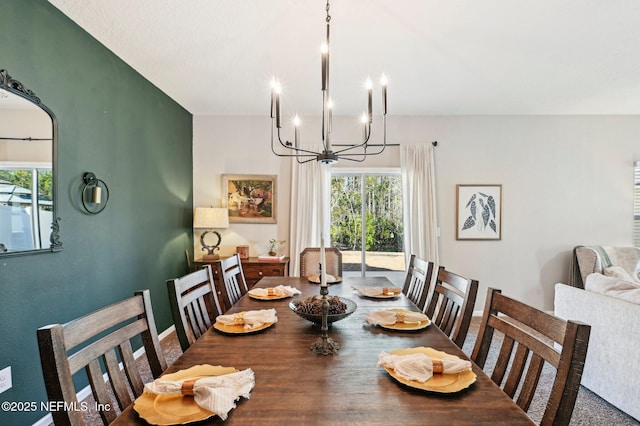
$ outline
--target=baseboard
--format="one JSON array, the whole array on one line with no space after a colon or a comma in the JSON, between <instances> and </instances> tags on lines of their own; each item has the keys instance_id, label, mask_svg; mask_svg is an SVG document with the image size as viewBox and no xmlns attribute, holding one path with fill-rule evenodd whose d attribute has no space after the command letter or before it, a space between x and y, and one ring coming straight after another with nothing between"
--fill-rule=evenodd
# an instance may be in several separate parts
<instances>
[{"instance_id":1,"label":"baseboard","mask_svg":"<svg viewBox=\"0 0 640 426\"><path fill-rule=\"evenodd\" d=\"M33 426L48 426L53 423L53 419L50 413L45 416L33 424ZM76 395L78 401L81 401L91 395L91 388L89 385L79 391ZM160 341L162 340L175 331L175 325L172 325L158 335ZM144 347L140 347L137 351L134 352L134 359L137 359L145 353ZM108 379L107 373L104 373L103 376L105 383ZM121 368L122 370L122 364L120 364Z\"/></svg>"}]
</instances>

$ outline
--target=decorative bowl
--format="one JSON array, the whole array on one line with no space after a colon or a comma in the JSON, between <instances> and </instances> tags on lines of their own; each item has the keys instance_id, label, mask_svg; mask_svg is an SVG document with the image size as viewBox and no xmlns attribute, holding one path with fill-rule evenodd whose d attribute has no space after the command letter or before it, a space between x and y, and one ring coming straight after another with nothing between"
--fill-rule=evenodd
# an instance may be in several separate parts
<instances>
[{"instance_id":1,"label":"decorative bowl","mask_svg":"<svg viewBox=\"0 0 640 426\"><path fill-rule=\"evenodd\" d=\"M311 298L299 298L291 301L289 304L290 309L298 315L303 318L320 325L322 324L322 317L321 310L319 314L303 311L298 308L306 301ZM346 308L345 312L336 314L329 314L327 318L327 323L329 324L344 319L353 313L357 309L357 304L353 301L344 297L334 296L326 296L330 299L334 298L345 304ZM317 303L320 304L323 296L313 296Z\"/></svg>"}]
</instances>

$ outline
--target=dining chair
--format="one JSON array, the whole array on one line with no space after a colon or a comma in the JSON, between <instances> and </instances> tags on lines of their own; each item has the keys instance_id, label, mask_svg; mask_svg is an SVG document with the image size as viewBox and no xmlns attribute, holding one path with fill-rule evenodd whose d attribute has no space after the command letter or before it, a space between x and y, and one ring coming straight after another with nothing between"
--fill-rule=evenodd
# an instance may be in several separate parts
<instances>
[{"instance_id":1,"label":"dining chair","mask_svg":"<svg viewBox=\"0 0 640 426\"><path fill-rule=\"evenodd\" d=\"M225 306L225 311L235 304L242 296L248 292L248 289L244 275L241 260L237 253L232 256L221 260L216 263L217 271L217 276L221 285L219 286Z\"/></svg>"},{"instance_id":2,"label":"dining chair","mask_svg":"<svg viewBox=\"0 0 640 426\"><path fill-rule=\"evenodd\" d=\"M407 274L402 291L422 312L425 308L427 297L430 291L435 266L433 262L426 261L413 255L412 253L407 270Z\"/></svg>"},{"instance_id":3,"label":"dining chair","mask_svg":"<svg viewBox=\"0 0 640 426\"><path fill-rule=\"evenodd\" d=\"M167 280L168 293L177 336L183 352L211 327L216 317L224 313L221 306L217 290L215 286L211 266L208 264L199 270L178 278Z\"/></svg>"},{"instance_id":4,"label":"dining chair","mask_svg":"<svg viewBox=\"0 0 640 426\"><path fill-rule=\"evenodd\" d=\"M68 407L80 407L75 390L73 376L84 368L96 402L96 408L105 424L112 422L117 416L116 406L110 394L112 389L117 404L122 410L133 402L130 390L136 398L142 394L144 385L133 352L131 338L141 336L149 368L154 378L158 378L167 367L160 345L154 320L149 290L137 291L134 296L63 324L52 324L37 329L37 336L44 381L49 401L60 408L51 412L56 425L85 425L81 409L68 409ZM104 364L111 386L107 386L101 364ZM121 371L119 360L124 367Z\"/></svg>"},{"instance_id":5,"label":"dining chair","mask_svg":"<svg viewBox=\"0 0 640 426\"><path fill-rule=\"evenodd\" d=\"M471 358L478 366L484 369L495 330L503 335L503 341L490 378L512 398L520 387L516 403L526 412L528 410L537 386L545 360L557 370L543 416L540 425L568 425L571 418L579 388L589 341L591 326L577 321L568 321L537 309L501 294L500 290L489 288L478 335Z\"/></svg>"},{"instance_id":6,"label":"dining chair","mask_svg":"<svg viewBox=\"0 0 640 426\"><path fill-rule=\"evenodd\" d=\"M461 348L464 344L472 317L478 288L478 281L466 278L443 268L439 268L435 283L429 295L429 301L426 305L425 313L430 319L437 326Z\"/></svg>"},{"instance_id":7,"label":"dining chair","mask_svg":"<svg viewBox=\"0 0 640 426\"><path fill-rule=\"evenodd\" d=\"M300 277L307 277L320 274L320 267L321 249L316 247L306 247L300 254ZM339 249L332 247L325 248L326 269L326 273L333 276L342 277L343 270L342 259L342 254Z\"/></svg>"}]
</instances>

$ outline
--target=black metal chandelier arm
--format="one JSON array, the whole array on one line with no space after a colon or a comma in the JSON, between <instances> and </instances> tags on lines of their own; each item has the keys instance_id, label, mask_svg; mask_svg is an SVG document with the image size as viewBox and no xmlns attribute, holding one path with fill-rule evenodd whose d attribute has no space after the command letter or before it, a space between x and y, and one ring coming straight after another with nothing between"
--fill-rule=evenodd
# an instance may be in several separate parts
<instances>
[{"instance_id":1,"label":"black metal chandelier arm","mask_svg":"<svg viewBox=\"0 0 640 426\"><path fill-rule=\"evenodd\" d=\"M364 156L377 155L383 152L387 146L386 135L386 116L383 116L383 142L380 146L378 144L379 150L371 152L367 152L366 150L370 145L366 144L357 146L359 145L352 146L336 152L336 155L339 155L340 158L344 158L345 160L358 161L364 161L362 160L356 160L348 158L350 156L357 156L362 155ZM356 148L358 147L363 147L366 151L363 153L353 153L345 152ZM368 142L369 137L366 141Z\"/></svg>"},{"instance_id":2,"label":"black metal chandelier arm","mask_svg":"<svg viewBox=\"0 0 640 426\"><path fill-rule=\"evenodd\" d=\"M274 141L273 128L271 134L271 145L272 153L277 156L284 157L295 157L301 155L307 156L311 156L315 157L317 153L307 150L308 154L285 154L277 152L274 145ZM292 145L288 145L281 140L279 134L279 128L278 131L278 140L281 146L287 149L292 150L296 149Z\"/></svg>"},{"instance_id":3,"label":"black metal chandelier arm","mask_svg":"<svg viewBox=\"0 0 640 426\"><path fill-rule=\"evenodd\" d=\"M297 154L280 154L276 152L273 143L273 132L272 135L272 149L273 153L279 156L296 156L300 155L307 156L312 156L314 157L318 155L318 153L307 149L301 148L294 146L290 141L283 142L280 136L280 130L278 127L277 132L277 138L280 145L286 149L295 151Z\"/></svg>"},{"instance_id":4,"label":"black metal chandelier arm","mask_svg":"<svg viewBox=\"0 0 640 426\"><path fill-rule=\"evenodd\" d=\"M371 125L367 123L368 129L366 138L362 143L351 145L343 149L335 151L336 156L341 154L341 153L360 148L366 148L371 135L371 130L370 132Z\"/></svg>"},{"instance_id":5,"label":"black metal chandelier arm","mask_svg":"<svg viewBox=\"0 0 640 426\"><path fill-rule=\"evenodd\" d=\"M302 156L299 155L297 156L294 155L298 164L304 164L312 161L316 161L317 159L317 155L315 156L310 156L312 157L304 160L301 160Z\"/></svg>"},{"instance_id":6,"label":"black metal chandelier arm","mask_svg":"<svg viewBox=\"0 0 640 426\"><path fill-rule=\"evenodd\" d=\"M280 157L309 157L312 159L316 159L318 154L313 152L311 152L304 154L296 153L286 154L277 152L273 146L272 147L272 153L277 156ZM288 147L286 148L290 149L294 148Z\"/></svg>"},{"instance_id":7,"label":"black metal chandelier arm","mask_svg":"<svg viewBox=\"0 0 640 426\"><path fill-rule=\"evenodd\" d=\"M358 154L347 154L349 155L353 155L353 156L357 155L361 155L363 157L359 159L354 158L350 158L347 156L340 156L339 158L346 161L359 162L363 162L365 161L367 156L369 156L365 153L362 153Z\"/></svg>"}]
</instances>

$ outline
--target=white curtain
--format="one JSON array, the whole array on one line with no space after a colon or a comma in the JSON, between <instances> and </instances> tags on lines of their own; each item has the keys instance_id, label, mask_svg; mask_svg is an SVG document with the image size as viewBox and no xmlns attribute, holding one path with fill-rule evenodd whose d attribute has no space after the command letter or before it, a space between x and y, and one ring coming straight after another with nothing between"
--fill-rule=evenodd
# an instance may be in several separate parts
<instances>
[{"instance_id":1,"label":"white curtain","mask_svg":"<svg viewBox=\"0 0 640 426\"><path fill-rule=\"evenodd\" d=\"M439 264L438 237L438 228L436 210L435 176L434 163L434 147L429 143L415 145L401 145L400 149L403 196L404 245L406 260L413 254L425 260Z\"/></svg>"},{"instance_id":2,"label":"white curtain","mask_svg":"<svg viewBox=\"0 0 640 426\"><path fill-rule=\"evenodd\" d=\"M299 276L300 271L299 258L301 251L307 247L321 247L321 234L324 238L324 243L326 247L330 246L330 167L315 160L299 165L295 157L291 159L292 168L291 181L291 210L289 251L290 255L290 272L292 276ZM321 146L310 146L304 148L315 151L322 150Z\"/></svg>"}]
</instances>

